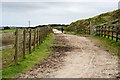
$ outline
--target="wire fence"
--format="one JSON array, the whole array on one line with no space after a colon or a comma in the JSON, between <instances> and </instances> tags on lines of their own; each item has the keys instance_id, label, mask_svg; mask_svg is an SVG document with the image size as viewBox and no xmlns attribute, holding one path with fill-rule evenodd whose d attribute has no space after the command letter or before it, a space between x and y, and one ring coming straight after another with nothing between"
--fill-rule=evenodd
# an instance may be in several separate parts
<instances>
[{"instance_id":1,"label":"wire fence","mask_svg":"<svg viewBox=\"0 0 120 80\"><path fill-rule=\"evenodd\" d=\"M15 34L13 35L8 35L13 37L12 38L15 40L12 40L12 44L13 42L12 46L14 43L14 46L10 48L3 50L3 55L2 59L3 63L2 61L3 65L3 68L8 66L18 64L19 61L23 59L25 59L27 54L31 54L32 52L33 51L34 51L37 46L38 46L44 41L48 34L52 32L52 28L48 26L44 27L25 28L19 29L21 28L16 28Z\"/></svg>"}]
</instances>

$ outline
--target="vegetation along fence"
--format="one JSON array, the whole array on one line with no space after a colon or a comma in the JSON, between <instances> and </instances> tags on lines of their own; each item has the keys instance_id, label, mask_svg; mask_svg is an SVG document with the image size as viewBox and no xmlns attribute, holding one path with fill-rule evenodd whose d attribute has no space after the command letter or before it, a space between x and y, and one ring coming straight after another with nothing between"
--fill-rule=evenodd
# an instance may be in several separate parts
<instances>
[{"instance_id":1,"label":"vegetation along fence","mask_svg":"<svg viewBox=\"0 0 120 80\"><path fill-rule=\"evenodd\" d=\"M117 18L116 20L114 20L110 22L105 23L98 25L93 25L95 26L91 25L90 26L86 28L86 33L89 34L101 36L106 38L110 38L112 40L116 40L117 43L120 39L120 26L118 25L113 25L115 26L111 25L111 23L115 23L119 21Z\"/></svg>"},{"instance_id":2,"label":"vegetation along fence","mask_svg":"<svg viewBox=\"0 0 120 80\"><path fill-rule=\"evenodd\" d=\"M14 36L13 38L15 39L13 40L14 46L12 48L3 50L3 55L2 60L3 58L2 62L3 60L3 68L13 64L18 64L18 61L24 59L25 59L25 58L27 54L31 54L32 51L35 50L35 49L38 45L42 43L42 42L46 37L48 34L52 32L52 28L48 26L44 27L38 27L32 28L34 27L30 28L25 28L19 29L21 28L16 28L15 35L11 35L9 36Z\"/></svg>"},{"instance_id":3,"label":"vegetation along fence","mask_svg":"<svg viewBox=\"0 0 120 80\"><path fill-rule=\"evenodd\" d=\"M111 38L113 41L114 37L117 43L119 39L120 41L120 27L118 26L97 26L96 29L96 35L103 36L104 37Z\"/></svg>"}]
</instances>

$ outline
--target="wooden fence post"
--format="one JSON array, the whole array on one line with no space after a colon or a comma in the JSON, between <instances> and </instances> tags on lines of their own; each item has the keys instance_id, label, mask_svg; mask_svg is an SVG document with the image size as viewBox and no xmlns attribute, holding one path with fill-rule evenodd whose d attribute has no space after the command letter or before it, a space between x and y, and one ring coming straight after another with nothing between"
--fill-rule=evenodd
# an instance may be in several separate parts
<instances>
[{"instance_id":1,"label":"wooden fence post","mask_svg":"<svg viewBox=\"0 0 120 80\"><path fill-rule=\"evenodd\" d=\"M26 30L24 28L23 35L23 59L25 59L25 55L26 45Z\"/></svg>"},{"instance_id":2,"label":"wooden fence post","mask_svg":"<svg viewBox=\"0 0 120 80\"><path fill-rule=\"evenodd\" d=\"M99 30L100 30L99 26L96 26L96 35L100 35Z\"/></svg>"},{"instance_id":3,"label":"wooden fence post","mask_svg":"<svg viewBox=\"0 0 120 80\"><path fill-rule=\"evenodd\" d=\"M108 26L108 39L110 36L110 26Z\"/></svg>"},{"instance_id":4,"label":"wooden fence post","mask_svg":"<svg viewBox=\"0 0 120 80\"><path fill-rule=\"evenodd\" d=\"M38 31L38 43L37 43L39 46L39 27L37 33Z\"/></svg>"},{"instance_id":5,"label":"wooden fence post","mask_svg":"<svg viewBox=\"0 0 120 80\"><path fill-rule=\"evenodd\" d=\"M30 27L29 36L29 54L31 54L31 29Z\"/></svg>"},{"instance_id":6,"label":"wooden fence post","mask_svg":"<svg viewBox=\"0 0 120 80\"><path fill-rule=\"evenodd\" d=\"M38 45L38 37L39 39L38 34L38 27L37 30L37 47Z\"/></svg>"},{"instance_id":7,"label":"wooden fence post","mask_svg":"<svg viewBox=\"0 0 120 80\"><path fill-rule=\"evenodd\" d=\"M100 37L100 28L101 26L98 27L99 31L98 29L98 34Z\"/></svg>"},{"instance_id":8,"label":"wooden fence post","mask_svg":"<svg viewBox=\"0 0 120 80\"><path fill-rule=\"evenodd\" d=\"M39 31L39 45L41 43L40 32L40 28Z\"/></svg>"},{"instance_id":9,"label":"wooden fence post","mask_svg":"<svg viewBox=\"0 0 120 80\"><path fill-rule=\"evenodd\" d=\"M102 36L102 25L100 28L100 36Z\"/></svg>"},{"instance_id":10,"label":"wooden fence post","mask_svg":"<svg viewBox=\"0 0 120 80\"><path fill-rule=\"evenodd\" d=\"M18 46L19 42L18 39L19 41L18 36L18 28L16 28L15 37L15 53L14 57L15 65L18 64Z\"/></svg>"},{"instance_id":11,"label":"wooden fence post","mask_svg":"<svg viewBox=\"0 0 120 80\"><path fill-rule=\"evenodd\" d=\"M90 34L90 26L88 29L88 34Z\"/></svg>"},{"instance_id":12,"label":"wooden fence post","mask_svg":"<svg viewBox=\"0 0 120 80\"><path fill-rule=\"evenodd\" d=\"M103 25L102 28L102 34L101 34L103 37Z\"/></svg>"},{"instance_id":13,"label":"wooden fence post","mask_svg":"<svg viewBox=\"0 0 120 80\"><path fill-rule=\"evenodd\" d=\"M112 26L112 41L113 39L114 35L113 37L114 30L114 26Z\"/></svg>"},{"instance_id":14,"label":"wooden fence post","mask_svg":"<svg viewBox=\"0 0 120 80\"><path fill-rule=\"evenodd\" d=\"M116 30L116 42L118 42L118 33L119 27L117 27Z\"/></svg>"},{"instance_id":15,"label":"wooden fence post","mask_svg":"<svg viewBox=\"0 0 120 80\"><path fill-rule=\"evenodd\" d=\"M104 26L104 37L106 37L106 26Z\"/></svg>"},{"instance_id":16,"label":"wooden fence post","mask_svg":"<svg viewBox=\"0 0 120 80\"><path fill-rule=\"evenodd\" d=\"M34 46L33 47L35 51L35 47L36 45L35 46L36 42L36 29L34 29Z\"/></svg>"},{"instance_id":17,"label":"wooden fence post","mask_svg":"<svg viewBox=\"0 0 120 80\"><path fill-rule=\"evenodd\" d=\"M40 30L40 43L42 43L42 27Z\"/></svg>"}]
</instances>

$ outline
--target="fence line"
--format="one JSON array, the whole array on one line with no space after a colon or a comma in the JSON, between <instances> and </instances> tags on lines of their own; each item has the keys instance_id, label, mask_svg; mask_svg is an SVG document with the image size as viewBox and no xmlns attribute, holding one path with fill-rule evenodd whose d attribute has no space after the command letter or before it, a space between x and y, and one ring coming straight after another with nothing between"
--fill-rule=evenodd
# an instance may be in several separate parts
<instances>
[{"instance_id":1,"label":"fence line","mask_svg":"<svg viewBox=\"0 0 120 80\"><path fill-rule=\"evenodd\" d=\"M101 36L107 38L105 37L110 38L113 40L114 40L114 37L117 43L120 39L120 26L106 26L109 25L111 23L117 22L120 20L117 19L109 22L108 22L98 25L90 26L85 29L86 30L85 33L87 34L91 34L91 32L93 36L93 34ZM91 29L92 29L92 30L91 31Z\"/></svg>"},{"instance_id":2,"label":"fence line","mask_svg":"<svg viewBox=\"0 0 120 80\"><path fill-rule=\"evenodd\" d=\"M40 28L36 28L32 29L32 28L27 29L29 28L25 29L21 30L21 29L16 28L15 37L15 51L14 58L15 64L18 64L18 60L19 61L18 57L21 57L21 53L23 57L23 59L25 59L25 55L28 53L31 54L33 50L35 50L36 47L40 45L39 44L45 39L45 36L46 38L48 34L52 32L52 28L48 27L42 27ZM21 35L22 36L19 35L20 33Z\"/></svg>"},{"instance_id":3,"label":"fence line","mask_svg":"<svg viewBox=\"0 0 120 80\"><path fill-rule=\"evenodd\" d=\"M106 38L106 37L109 38L111 37L112 41L114 37L115 38L117 43L119 39L120 41L119 35L120 37L120 27L116 27L118 26L114 27L116 26L96 26L96 35L102 36Z\"/></svg>"}]
</instances>

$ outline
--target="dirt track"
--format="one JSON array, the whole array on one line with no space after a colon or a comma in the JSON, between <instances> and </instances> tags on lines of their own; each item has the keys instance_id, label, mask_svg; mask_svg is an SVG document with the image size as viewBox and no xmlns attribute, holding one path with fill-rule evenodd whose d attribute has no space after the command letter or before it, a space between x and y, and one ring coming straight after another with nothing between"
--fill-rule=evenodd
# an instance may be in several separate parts
<instances>
[{"instance_id":1,"label":"dirt track","mask_svg":"<svg viewBox=\"0 0 120 80\"><path fill-rule=\"evenodd\" d=\"M56 35L56 41L62 46L54 46L52 47L56 54L41 64L31 70L21 74L20 77L24 78L28 77L47 78L45 77L50 78L114 78L117 76L118 70L117 72L118 68L117 57L111 55L106 51L103 50L98 47L90 40L85 37L76 36L76 35L63 34L60 32L56 30L54 30L54 31ZM46 66L47 63L47 68Z\"/></svg>"}]
</instances>

